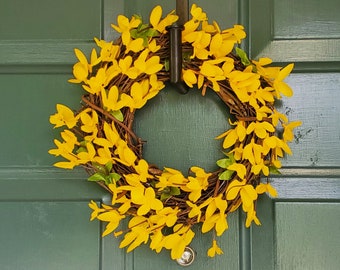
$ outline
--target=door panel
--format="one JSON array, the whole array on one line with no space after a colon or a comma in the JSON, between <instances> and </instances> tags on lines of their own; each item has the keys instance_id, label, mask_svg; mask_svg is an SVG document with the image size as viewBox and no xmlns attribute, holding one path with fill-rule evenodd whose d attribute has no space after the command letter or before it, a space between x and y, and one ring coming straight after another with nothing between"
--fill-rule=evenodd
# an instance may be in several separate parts
<instances>
[{"instance_id":1,"label":"door panel","mask_svg":"<svg viewBox=\"0 0 340 270\"><path fill-rule=\"evenodd\" d=\"M169 86L163 90L140 111L136 111L135 129L138 135L146 141L143 147L144 157L152 164L157 164L158 168L169 167L178 169L186 173L191 166L200 166L211 172L216 169L215 161L225 156L220 150L222 141L213 139L227 130L230 126L226 120L229 116L228 111L225 105L212 91L208 91L204 98L199 91L192 91L185 95L180 94L175 88ZM149 131L152 126L152 132Z\"/></svg>"},{"instance_id":2,"label":"door panel","mask_svg":"<svg viewBox=\"0 0 340 270\"><path fill-rule=\"evenodd\" d=\"M42 69L44 73L54 71L52 66L59 65L58 70L60 71L60 65L70 64L74 62L73 47L81 47L87 50L93 45L88 42L92 41L94 36L101 36L102 22L102 8L104 0L100 1L96 1L86 0L82 1L76 0L64 0L58 1L48 0L44 1L40 0L28 1L20 0L12 1L6 0L1 2L0 15L1 20L0 33L0 65L4 65L2 72L8 73L15 67L13 72L17 73L19 67L25 64L31 66L24 71L32 73L39 65L46 64L50 67ZM66 72L66 68L62 71Z\"/></svg>"},{"instance_id":3,"label":"door panel","mask_svg":"<svg viewBox=\"0 0 340 270\"><path fill-rule=\"evenodd\" d=\"M297 73L293 74L286 80L291 86L295 90L293 98L284 99L279 109L291 119L299 119L303 121L303 125L296 131L294 142L290 144L293 154L284 159L283 164L303 167L310 166L316 167L321 166L335 167L340 165L339 159L340 147L339 139L340 121L340 112L338 104L340 97L340 78L339 73L330 72L328 73Z\"/></svg>"},{"instance_id":4,"label":"door panel","mask_svg":"<svg viewBox=\"0 0 340 270\"><path fill-rule=\"evenodd\" d=\"M11 270L14 269L78 269L98 269L100 256L100 251L98 237L100 230L99 224L89 223L87 216L88 215L87 202L74 202L70 201L56 202L55 201L25 202L1 202L1 230L0 239L1 243L6 243L6 247L0 254L1 269ZM10 232L5 235L5 231ZM88 247L84 249L78 247Z\"/></svg>"},{"instance_id":5,"label":"door panel","mask_svg":"<svg viewBox=\"0 0 340 270\"><path fill-rule=\"evenodd\" d=\"M179 265L169 259L169 252L164 252L157 254L150 251L149 247L144 246L136 250L133 255L133 269L158 269L161 264L163 270L178 269L225 269L227 263L229 269L239 269L240 260L239 256L238 247L240 243L240 237L238 227L238 215L234 215L228 218L228 221L230 228L218 241L221 248L225 251L224 255L217 257L211 261L206 255L207 250L211 247L211 235L208 234L201 236L195 238L191 244L191 247L196 251L196 258L192 265L185 267ZM195 231L196 236L200 235L200 228L196 226Z\"/></svg>"},{"instance_id":6,"label":"door panel","mask_svg":"<svg viewBox=\"0 0 340 270\"><path fill-rule=\"evenodd\" d=\"M80 40L91 39L100 32L100 26L99 21L100 15L101 1L83 0L80 6L78 0L58 0L60 1L47 0L43 1L39 0L31 0L29 4L22 0L16 1L2 1L0 14L2 19L1 30L1 40L44 40L51 39L55 40L78 39Z\"/></svg>"},{"instance_id":7,"label":"door panel","mask_svg":"<svg viewBox=\"0 0 340 270\"><path fill-rule=\"evenodd\" d=\"M208 2L204 0L199 0L195 1L189 1L189 6L194 3L201 7L207 13L208 17L215 20L222 28L225 27L226 28L233 25L233 24L237 23L239 16L239 1L235 0L222 1L216 0L211 0ZM137 14L142 15L145 21L149 16L150 12L155 5L161 5L163 10L163 14L167 13L175 9L176 1L168 1L160 2L157 0L151 0L143 1L133 0L126 3L125 8L125 12L126 16L132 16L133 14ZM213 14L213 19L211 15L208 14Z\"/></svg>"},{"instance_id":8,"label":"door panel","mask_svg":"<svg viewBox=\"0 0 340 270\"><path fill-rule=\"evenodd\" d=\"M256 0L246 2L249 3L249 32L251 36L250 47L251 57L270 56L275 62L304 62L304 66L316 70L315 62L322 62L318 69L323 69L327 66L334 69L339 68L340 54L340 36L339 31L340 19L337 12L340 8L340 2L335 0L327 0L326 2L303 0L298 1L290 0ZM298 68L301 68L299 63Z\"/></svg>"},{"instance_id":9,"label":"door panel","mask_svg":"<svg viewBox=\"0 0 340 270\"><path fill-rule=\"evenodd\" d=\"M7 132L1 132L0 139L3 143L2 150L8 154L0 156L0 166L48 166L56 161L52 156L48 155L46 149L53 147L53 141L45 140L51 133L51 126L48 121L49 115L54 113L56 103L64 102L74 107L78 106L81 93L81 89L73 85L65 83L70 78L70 74L45 74L38 73L34 74L0 74L0 78L2 87L2 97L0 101L1 110L0 120L2 124L2 130ZM57 135L57 131L53 134Z\"/></svg>"},{"instance_id":10,"label":"door panel","mask_svg":"<svg viewBox=\"0 0 340 270\"><path fill-rule=\"evenodd\" d=\"M311 203L303 202L280 202L275 204L275 215L276 223L275 227L276 233L276 251L277 269L298 269L335 269L339 266L340 260L338 257L339 245L339 239L331 232L336 232L340 230L339 217L340 219L340 203L313 202ZM305 223L305 227L300 225Z\"/></svg>"},{"instance_id":11,"label":"door panel","mask_svg":"<svg viewBox=\"0 0 340 270\"><path fill-rule=\"evenodd\" d=\"M88 201L110 202L109 196L95 184L86 182L87 175L82 170L66 171L55 169L50 165L57 160L47 154L57 133L48 122L49 115L55 111L55 103L61 103L77 108L82 89L66 82L71 76L72 64L76 61L73 50L76 46L88 54L94 45L93 36L110 40L118 36L110 27L119 13L129 16L135 13L147 18L153 6L161 2L155 0L139 1L79 0L45 1L3 0L0 5L0 121L1 125L0 186L0 242L4 243L0 249L0 269L126 269L131 270L152 269L182 269L171 260L167 251L157 255L146 246L128 254L118 248L119 240L111 236L100 238L105 224L89 221ZM340 262L336 252L340 247L339 229L340 167L340 110L338 104L340 93L339 1L333 0L320 1L266 0L201 1L194 1L207 12L210 21L216 20L223 29L239 22L244 25L248 34L247 40L242 46L249 51L252 58L268 56L280 65L290 62L296 62L295 72L287 80L294 90L294 98L282 100L279 109L293 120L302 120L304 124L295 131L295 141L291 145L294 155L283 159L282 175L270 179L279 192L279 199L261 197L256 209L263 226L254 226L249 230L244 228L244 216L242 212L234 213L228 217L229 229L218 241L225 254L212 259L207 259L206 252L210 245L210 235L199 236L199 227L194 228L197 236L191 246L197 251L197 260L187 269L262 269L336 269ZM192 165L199 165L213 171L214 161L221 157L219 145L213 138L228 128L226 110L218 99L209 93L203 99L197 91L181 97L172 87L168 87L136 116L135 131L147 141L144 154L147 159L160 166L172 166L185 171ZM161 1L165 13L174 9L176 1Z\"/></svg>"},{"instance_id":12,"label":"door panel","mask_svg":"<svg viewBox=\"0 0 340 270\"><path fill-rule=\"evenodd\" d=\"M87 205L90 199L101 201L107 199L107 195L99 187L86 181L87 176L83 170L65 171L56 169L51 166L56 160L46 152L53 146L53 139L58 133L51 128L48 120L50 114L55 112L55 103L62 103L75 107L79 105L81 89L66 82L71 77L72 65L76 60L73 50L76 46L88 53L93 46L93 36L103 37L104 5L106 11L115 10L110 15L115 17L124 11L118 9L118 0L113 10L113 4L108 1L73 0L53 1L39 0L29 1L15 0L5 0L0 3L0 119L1 126L0 139L1 143L0 168L0 241L2 245L0 249L0 269L12 270L35 269L112 269L112 265L124 270L125 252L117 248L118 243L111 238L101 239L102 224L89 221L90 210Z\"/></svg>"},{"instance_id":13,"label":"door panel","mask_svg":"<svg viewBox=\"0 0 340 270\"><path fill-rule=\"evenodd\" d=\"M340 178L339 126L340 110L338 104L340 96L340 77L339 32L340 22L336 11L340 8L339 1L293 1L259 0L249 2L249 29L250 33L249 48L253 58L268 56L278 63L295 62L295 72L286 80L295 91L292 99L284 99L279 109L291 119L300 119L304 124L296 130L294 142L290 146L294 154L284 159L283 175L270 179L280 195L277 199L262 198L258 204L258 214L263 226L251 228L252 262L252 269L337 269L340 261L335 253L340 247L340 236L332 233L338 229L339 218Z\"/></svg>"}]
</instances>

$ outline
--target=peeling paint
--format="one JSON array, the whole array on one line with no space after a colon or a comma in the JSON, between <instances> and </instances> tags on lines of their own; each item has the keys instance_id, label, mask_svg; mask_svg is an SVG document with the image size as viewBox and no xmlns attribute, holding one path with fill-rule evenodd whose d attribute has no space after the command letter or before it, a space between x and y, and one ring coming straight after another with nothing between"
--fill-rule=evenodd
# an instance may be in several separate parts
<instances>
[{"instance_id":1,"label":"peeling paint","mask_svg":"<svg viewBox=\"0 0 340 270\"><path fill-rule=\"evenodd\" d=\"M316 151L312 157L310 157L310 158L311 163L312 161L311 166L316 166L319 161L319 151Z\"/></svg>"},{"instance_id":2,"label":"peeling paint","mask_svg":"<svg viewBox=\"0 0 340 270\"><path fill-rule=\"evenodd\" d=\"M300 140L305 138L309 133L313 131L313 128L306 128L308 129L303 129L296 131L296 133L294 135L295 142L297 145L300 141Z\"/></svg>"}]
</instances>

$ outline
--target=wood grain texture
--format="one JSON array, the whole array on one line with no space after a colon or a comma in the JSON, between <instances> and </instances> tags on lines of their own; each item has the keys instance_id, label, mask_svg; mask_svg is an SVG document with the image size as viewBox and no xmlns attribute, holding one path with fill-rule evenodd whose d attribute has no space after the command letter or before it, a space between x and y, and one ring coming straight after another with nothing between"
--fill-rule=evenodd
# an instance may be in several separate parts
<instances>
[{"instance_id":1,"label":"wood grain texture","mask_svg":"<svg viewBox=\"0 0 340 270\"><path fill-rule=\"evenodd\" d=\"M340 167L340 108L338 104L340 97L340 73L297 73L292 75L285 81L291 86L294 91L294 96L291 98L284 98L282 103L279 107L280 111L288 116L291 121L298 120L302 120L302 125L295 130L295 136L294 140L290 145L293 152L293 156L287 156L283 163L286 166L309 166L316 167L323 166Z\"/></svg>"},{"instance_id":2,"label":"wood grain texture","mask_svg":"<svg viewBox=\"0 0 340 270\"><path fill-rule=\"evenodd\" d=\"M340 246L340 237L338 233L340 229L339 221L340 217L340 203L327 203L279 202L275 204L276 222L276 257L278 270L286 270L290 269L303 270L305 269L316 270L322 269L327 270L336 270L340 264L339 252Z\"/></svg>"},{"instance_id":3,"label":"wood grain texture","mask_svg":"<svg viewBox=\"0 0 340 270\"><path fill-rule=\"evenodd\" d=\"M9 167L5 168L3 166L0 170L0 202L11 201L88 201L92 199L99 200L104 200L107 204L111 197L101 188L95 183L87 181L88 175L82 170L77 169L72 171L65 171L60 169L47 167Z\"/></svg>"},{"instance_id":4,"label":"wood grain texture","mask_svg":"<svg viewBox=\"0 0 340 270\"><path fill-rule=\"evenodd\" d=\"M37 65L46 64L51 65L70 64L75 61L73 50L75 47L84 48L86 53L90 51L90 43L93 47L93 36L102 36L101 32L102 26L102 1L81 0L76 0L46 1L36 0L28 2L20 1L6 1L1 2L0 15L0 65L4 71L3 65L15 64L24 65Z\"/></svg>"},{"instance_id":5,"label":"wood grain texture","mask_svg":"<svg viewBox=\"0 0 340 270\"><path fill-rule=\"evenodd\" d=\"M322 2L318 0L299 0L301 1L287 0L283 1L277 0L273 0L273 14L274 18L273 29L273 37L276 39L340 39L340 19L337 12L340 10L340 1L330 1Z\"/></svg>"},{"instance_id":6,"label":"wood grain texture","mask_svg":"<svg viewBox=\"0 0 340 270\"><path fill-rule=\"evenodd\" d=\"M146 141L144 145L144 157L151 163L158 165L161 169L164 167L172 167L180 170L186 175L191 166L201 166L208 171L213 171L217 169L216 161L224 156L222 152L222 140L213 139L229 129L228 119L229 115L229 110L215 94L211 90L203 98L200 91L196 89L190 90L188 94L182 95L175 89L171 87L166 87L157 97L152 100L141 110L136 112L135 127L136 132L142 139Z\"/></svg>"},{"instance_id":7,"label":"wood grain texture","mask_svg":"<svg viewBox=\"0 0 340 270\"><path fill-rule=\"evenodd\" d=\"M25 1L10 1L6 0L1 2L0 14L1 20L0 33L1 31L0 40L15 40L19 42L27 40L47 40L52 39L55 41L66 39L92 40L93 36L97 35L100 30L100 17L101 1L83 0L61 0L57 1L49 0L33 0L28 3Z\"/></svg>"},{"instance_id":8,"label":"wood grain texture","mask_svg":"<svg viewBox=\"0 0 340 270\"><path fill-rule=\"evenodd\" d=\"M88 223L88 217L89 211L85 202L53 202L0 202L0 208L1 222L0 229L1 233L0 238L1 243L6 245L1 248L0 257L1 269L5 270L20 269L32 269L41 270L45 269L56 270L63 269L67 270L82 269L87 270L99 269L100 263L100 248L98 238L100 234L100 227L98 223Z\"/></svg>"},{"instance_id":9,"label":"wood grain texture","mask_svg":"<svg viewBox=\"0 0 340 270\"><path fill-rule=\"evenodd\" d=\"M237 213L233 213L228 217L228 221L230 228L223 236L217 238L218 244L225 253L212 259L207 256L207 251L211 246L213 236L208 233L199 237L201 228L201 227L197 225L194 229L196 236L190 246L196 253L196 259L191 265L184 268L193 270L202 269L214 269L218 270L231 269L240 269L239 254L240 236L239 227L244 225L239 223L239 218ZM169 261L170 252L164 250L160 255L150 251L149 247L145 246L134 251L133 262L134 267L131 269L140 269L157 270L161 268L165 270L183 269L183 266L178 265L175 261ZM128 254L127 257L132 256Z\"/></svg>"},{"instance_id":10,"label":"wood grain texture","mask_svg":"<svg viewBox=\"0 0 340 270\"><path fill-rule=\"evenodd\" d=\"M273 179L272 184L277 190L279 199L285 199L304 200L302 199L316 200L339 199L340 195L340 179L339 175L334 178L321 177L323 178L315 178L308 177L292 178L287 176L285 177Z\"/></svg>"},{"instance_id":11,"label":"wood grain texture","mask_svg":"<svg viewBox=\"0 0 340 270\"><path fill-rule=\"evenodd\" d=\"M268 0L259 0L255 1L249 1L249 12L250 16L249 21L250 47L251 57L255 58L267 56L271 57L276 62L293 62L306 63L308 68L308 64L312 62L317 66L317 62L332 63L326 66L327 69L340 70L340 49L339 20L338 11L340 7L338 1L329 0L322 3L318 1L298 1L288 0L284 1ZM325 65L321 65L319 70L324 70ZM299 65L300 69L304 70L304 65Z\"/></svg>"},{"instance_id":12,"label":"wood grain texture","mask_svg":"<svg viewBox=\"0 0 340 270\"><path fill-rule=\"evenodd\" d=\"M57 103L61 103L72 107L76 109L80 107L80 98L83 91L78 86L67 83L67 79L72 77L70 74L33 74L29 75L23 74L8 74L4 75L0 74L0 80L2 97L0 101L1 112L0 116L1 128L0 139L3 143L2 148L3 155L0 156L0 166L49 166L57 160L47 153L48 149L53 148L53 137L57 135L57 132L53 130L53 126L49 122L49 116L55 113Z\"/></svg>"},{"instance_id":13,"label":"wood grain texture","mask_svg":"<svg viewBox=\"0 0 340 270\"><path fill-rule=\"evenodd\" d=\"M195 4L200 7L206 12L210 22L214 20L219 23L221 29L229 28L233 26L239 19L239 1L235 0L224 1L216 0L204 1L206 0L199 0L195 1L189 1L189 13L192 4ZM125 7L125 12L126 16L132 16L133 14L137 14L142 15L146 21L153 7L157 5L161 5L163 10L163 15L173 10L175 10L176 6L176 1L163 1L161 2L157 0L146 0L142 1L136 0L130 0L128 4Z\"/></svg>"},{"instance_id":14,"label":"wood grain texture","mask_svg":"<svg viewBox=\"0 0 340 270\"><path fill-rule=\"evenodd\" d=\"M165 251L158 255L146 247L129 254L118 248L119 240L109 236L102 239L100 235L105 225L89 221L88 199L108 203L111 197L95 184L86 182L87 175L81 170L63 171L50 167L57 160L47 154L56 134L48 122L49 115L55 112L55 103L63 103L77 109L82 89L66 82L72 75L72 65L76 60L72 50L77 47L89 54L95 36L109 40L118 36L111 28L118 14L132 15L138 13L146 19L154 5L161 4L165 13L175 8L175 1L137 0L59 0L34 0L30 1L2 0L0 6L0 121L1 125L0 140L1 145L0 166L0 242L6 245L0 251L0 269L53 269L124 269L128 270L181 269ZM339 232L340 134L340 111L339 106L340 90L339 0L318 1L314 0L244 0L240 1L200 0L195 2L207 12L210 22L215 19L223 29L237 23L244 23L248 36L243 48L250 50L250 57L269 56L281 65L287 62L296 62L296 72L286 80L294 88L295 97L283 101L278 108L292 120L303 120L303 125L296 129L294 141L290 145L294 154L283 160L282 176L269 179L279 191L279 198L274 200L263 195L257 203L257 212L262 225L245 229L243 213L232 213L228 219L230 228L220 240L224 255L209 260L204 253L211 244L211 235L200 236L199 227L195 228L196 238L191 246L198 252L197 261L188 269L245 270L322 269L329 270L338 269ZM173 166L186 172L189 166L198 165L213 170L217 159L222 156L220 143L213 138L228 128L226 108L210 94L203 98L198 91L183 97L168 86L161 95L142 110L135 123L138 135L148 141L145 146L145 157L160 166Z\"/></svg>"}]
</instances>

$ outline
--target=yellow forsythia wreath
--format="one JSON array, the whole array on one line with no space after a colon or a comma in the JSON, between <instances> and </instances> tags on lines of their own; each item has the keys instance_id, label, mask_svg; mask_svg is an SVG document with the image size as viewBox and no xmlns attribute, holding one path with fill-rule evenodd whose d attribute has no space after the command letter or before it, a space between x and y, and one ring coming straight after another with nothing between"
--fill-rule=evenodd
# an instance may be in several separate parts
<instances>
[{"instance_id":1,"label":"yellow forsythia wreath","mask_svg":"<svg viewBox=\"0 0 340 270\"><path fill-rule=\"evenodd\" d=\"M247 215L245 224L248 228L252 222L261 224L256 215L255 203L259 194L268 193L275 198L276 190L268 183L259 181L261 175L267 176L281 167L279 158L292 153L287 143L293 139L293 130L300 122L288 122L288 118L275 109L274 102L283 95L290 97L294 93L284 80L294 67L292 63L283 68L268 66L272 61L268 58L262 58L257 61L249 59L244 51L236 47L246 35L241 24L222 31L217 23L209 24L207 17L200 7L193 4L191 8L191 19L185 23L182 33L182 47L183 55L182 72L184 81L189 88L196 86L204 95L207 90L215 92L227 106L235 120L229 123L234 127L215 138L222 139L226 157L217 161L216 172L207 172L201 167L191 167L188 176L173 168L160 169L151 165L143 158L142 141L132 130L135 111L141 108L164 88L164 83L169 80L169 36L167 27L172 25L179 17L172 12L162 18L162 8L157 6L151 11L149 23L145 23L136 15L129 19L122 15L118 15L118 25L111 26L122 35L116 41L110 42L94 38L100 53L93 49L89 61L79 49L74 50L79 61L73 67L74 78L69 82L80 84L86 92L82 97L82 107L76 112L62 104L57 104L57 113L50 117L50 122L57 127L67 126L61 133L62 140L53 140L57 148L49 150L50 154L63 157L63 161L55 163L56 168L72 169L76 166L83 166L90 175L88 180L96 182L113 195L111 205L104 204L98 205L92 200L89 205L92 210L91 220L97 219L107 223L103 236L110 234L123 237L119 247L127 247L127 253L144 243L157 252L163 249L171 250L171 259L178 259L195 235L192 229L193 224L201 223L202 234L213 230L213 245L207 252L210 257L223 253L217 244L215 235L220 236L228 229L227 215L242 206ZM120 222L125 218L129 219L128 228L120 228Z\"/></svg>"}]
</instances>

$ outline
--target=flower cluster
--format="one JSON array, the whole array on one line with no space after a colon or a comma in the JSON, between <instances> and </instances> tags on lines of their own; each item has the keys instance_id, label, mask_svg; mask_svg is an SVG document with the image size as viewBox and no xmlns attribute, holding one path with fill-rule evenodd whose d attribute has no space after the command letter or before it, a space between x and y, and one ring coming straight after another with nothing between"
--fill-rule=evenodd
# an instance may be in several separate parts
<instances>
[{"instance_id":1,"label":"flower cluster","mask_svg":"<svg viewBox=\"0 0 340 270\"><path fill-rule=\"evenodd\" d=\"M261 183L261 175L267 176L281 167L280 158L291 153L288 143L293 139L293 129L302 123L298 122L289 122L286 116L277 111L273 103L283 95L290 97L293 92L284 81L293 68L293 63L283 68L270 66L270 58L262 58L257 61L249 60L245 52L236 47L246 35L242 26L238 25L222 31L216 22L209 24L206 13L193 3L191 10L191 19L185 23L182 35L183 59L183 81L191 88L195 86L205 94L207 89L212 89L230 109L234 122L229 121L233 128L215 138L224 140L222 144L226 157L217 161L216 172L207 172L201 167L191 167L187 176L175 169L166 167L162 170L150 165L143 157L141 140L132 130L133 117L136 110L141 108L164 88L164 84L169 78L168 64L169 52L169 39L167 29L179 18L172 12L162 18L162 7L156 6L151 12L149 22L145 23L136 15L130 19L122 15L118 15L117 24L111 26L122 35L115 43L94 38L100 52L93 48L89 60L79 49L75 49L75 54L79 61L73 67L73 78L68 82L80 84L86 93L82 96L83 107L76 112L64 105L56 104L57 113L50 116L50 122L56 127L66 127L61 133L61 140L55 139L56 148L49 150L50 154L64 158L54 166L66 169L82 166L90 173L89 181L95 181L112 194L111 205L92 202L88 206L92 209L91 220L97 219L107 223L103 236L113 233L116 237L124 235L119 248L127 247L128 252L145 243L158 253L163 249L170 250L172 259L180 258L186 246L190 244L195 235L192 229L193 224L202 223L201 233L213 232L213 243L207 254L211 257L224 252L218 247L215 236L221 236L228 228L227 215L241 207L247 214L245 225L249 227L251 223L261 224L256 215L255 202L260 194L267 193L274 197L278 195L270 183ZM129 217L128 228L121 229L120 222Z\"/></svg>"}]
</instances>

